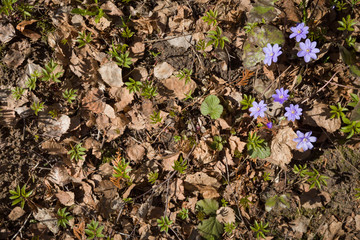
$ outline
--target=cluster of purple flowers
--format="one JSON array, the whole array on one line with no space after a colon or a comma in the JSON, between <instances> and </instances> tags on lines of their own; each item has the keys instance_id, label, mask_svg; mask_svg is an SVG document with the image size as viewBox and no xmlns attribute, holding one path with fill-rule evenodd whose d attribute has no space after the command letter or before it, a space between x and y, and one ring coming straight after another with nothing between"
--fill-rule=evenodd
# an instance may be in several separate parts
<instances>
[{"instance_id":1,"label":"cluster of purple flowers","mask_svg":"<svg viewBox=\"0 0 360 240\"><path fill-rule=\"evenodd\" d=\"M295 27L291 27L290 29L293 33L288 37L293 38L295 37L296 41L301 43L299 44L301 49L297 54L298 57L304 57L304 61L307 63L308 62L312 59L317 59L316 53L319 53L319 49L315 47L317 45L316 41L312 42L308 39L306 38L308 33L309 33L309 27L305 26L305 24L304 23L300 23ZM272 62L277 62L278 58L282 53L281 48L277 43L273 47L269 42L266 47L263 48L263 51L265 54L264 64L271 66ZM306 39L305 42L300 42L302 40L300 39Z\"/></svg>"},{"instance_id":2,"label":"cluster of purple flowers","mask_svg":"<svg viewBox=\"0 0 360 240\"><path fill-rule=\"evenodd\" d=\"M316 142L316 137L311 136L312 132L302 133L301 131L297 131L297 135L298 137L293 140L298 143L296 147L301 150L301 148L305 151L313 148L312 142ZM298 104L294 105L290 103L290 106L285 108L286 113L284 115L288 121L292 121L299 120L302 114L302 110ZM249 107L250 115L254 117L254 118L258 118L259 116L263 118L265 117L265 112L267 109L267 103L266 105L262 99L258 104L255 100L250 109ZM288 94L289 90L285 90L282 88L274 90L277 93L272 95L275 102L282 104L289 98ZM266 125L269 129L272 128L272 122L268 122Z\"/></svg>"}]
</instances>

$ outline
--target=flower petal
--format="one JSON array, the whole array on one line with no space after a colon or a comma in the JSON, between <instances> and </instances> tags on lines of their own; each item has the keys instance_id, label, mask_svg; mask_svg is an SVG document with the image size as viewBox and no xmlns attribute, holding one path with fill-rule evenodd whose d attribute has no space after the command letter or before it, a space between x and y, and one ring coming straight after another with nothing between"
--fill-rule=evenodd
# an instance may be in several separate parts
<instances>
[{"instance_id":1,"label":"flower petal","mask_svg":"<svg viewBox=\"0 0 360 240\"><path fill-rule=\"evenodd\" d=\"M304 60L306 63L310 61L311 59L309 54L307 54L304 56Z\"/></svg>"},{"instance_id":2,"label":"flower petal","mask_svg":"<svg viewBox=\"0 0 360 240\"><path fill-rule=\"evenodd\" d=\"M303 133L300 131L298 129L296 133L299 138L304 138L304 133Z\"/></svg>"}]
</instances>

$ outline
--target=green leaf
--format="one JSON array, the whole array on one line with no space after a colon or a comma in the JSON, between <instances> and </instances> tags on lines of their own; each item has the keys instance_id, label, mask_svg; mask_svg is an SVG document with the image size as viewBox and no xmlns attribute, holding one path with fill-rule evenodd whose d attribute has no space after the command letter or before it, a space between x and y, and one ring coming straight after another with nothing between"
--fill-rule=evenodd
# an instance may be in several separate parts
<instances>
[{"instance_id":1,"label":"green leaf","mask_svg":"<svg viewBox=\"0 0 360 240\"><path fill-rule=\"evenodd\" d=\"M196 205L201 207L205 213L206 214L208 215L216 213L217 209L218 211L219 206L218 202L214 199L204 199L197 202Z\"/></svg>"},{"instance_id":2,"label":"green leaf","mask_svg":"<svg viewBox=\"0 0 360 240\"><path fill-rule=\"evenodd\" d=\"M270 156L271 155L271 151L269 145L268 147L267 143L264 143L260 145L262 146L256 147L254 148L249 150L249 155L253 158L258 158L263 159Z\"/></svg>"},{"instance_id":3,"label":"green leaf","mask_svg":"<svg viewBox=\"0 0 360 240\"><path fill-rule=\"evenodd\" d=\"M202 221L197 227L201 236L202 236L206 239L219 239L221 236L223 232L223 225L219 222L217 221L215 216L213 217L209 217L211 218Z\"/></svg>"},{"instance_id":4,"label":"green leaf","mask_svg":"<svg viewBox=\"0 0 360 240\"><path fill-rule=\"evenodd\" d=\"M201 105L200 109L202 114L205 115L211 115L209 116L213 119L219 119L223 111L223 107L224 106L220 105L220 100L217 96L213 95L209 95L211 96L206 97L202 104Z\"/></svg>"}]
</instances>

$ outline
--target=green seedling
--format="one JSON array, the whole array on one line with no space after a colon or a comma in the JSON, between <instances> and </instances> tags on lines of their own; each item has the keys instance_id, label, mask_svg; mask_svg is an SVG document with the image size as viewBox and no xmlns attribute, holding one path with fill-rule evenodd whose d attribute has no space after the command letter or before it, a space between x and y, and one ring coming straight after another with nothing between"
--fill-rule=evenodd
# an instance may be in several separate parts
<instances>
[{"instance_id":1,"label":"green seedling","mask_svg":"<svg viewBox=\"0 0 360 240\"><path fill-rule=\"evenodd\" d=\"M159 112L153 111L153 113L154 114L150 115L151 124L154 124L161 123L162 119L162 117L160 115L160 110Z\"/></svg>"},{"instance_id":2,"label":"green seedling","mask_svg":"<svg viewBox=\"0 0 360 240\"><path fill-rule=\"evenodd\" d=\"M59 208L57 212L58 218L57 225L59 226L63 226L61 227L66 228L68 224L69 225L70 225L69 220L73 219L73 216L70 215L70 212L66 212L66 207L65 207L61 209Z\"/></svg>"},{"instance_id":3,"label":"green seedling","mask_svg":"<svg viewBox=\"0 0 360 240\"><path fill-rule=\"evenodd\" d=\"M331 118L335 118L335 117L339 119L345 117L345 116L344 112L348 111L348 109L344 107L343 108L339 102L336 107L335 105L330 106L331 110L330 113L332 114Z\"/></svg>"},{"instance_id":4,"label":"green seedling","mask_svg":"<svg viewBox=\"0 0 360 240\"><path fill-rule=\"evenodd\" d=\"M14 9L12 5L16 3L19 0L4 0L0 1L2 2L2 7L0 9L0 13L4 13L5 15L9 15Z\"/></svg>"},{"instance_id":5,"label":"green seedling","mask_svg":"<svg viewBox=\"0 0 360 240\"><path fill-rule=\"evenodd\" d=\"M123 29L123 33L122 31L121 36L128 39L130 38L134 35L134 31L133 33L127 25L124 31Z\"/></svg>"},{"instance_id":6,"label":"green seedling","mask_svg":"<svg viewBox=\"0 0 360 240\"><path fill-rule=\"evenodd\" d=\"M343 31L350 31L348 32L354 31L354 30L353 26L357 24L357 23L353 18L352 20L350 15L347 15L346 20L343 16L342 21L338 21L338 22L340 25L341 26L336 29Z\"/></svg>"},{"instance_id":7,"label":"green seedling","mask_svg":"<svg viewBox=\"0 0 360 240\"><path fill-rule=\"evenodd\" d=\"M158 227L159 227L161 232L166 231L164 232L168 232L169 227L171 226L173 222L169 220L167 216L163 216L159 219L157 219Z\"/></svg>"},{"instance_id":8,"label":"green seedling","mask_svg":"<svg viewBox=\"0 0 360 240\"><path fill-rule=\"evenodd\" d=\"M61 82L58 78L64 73L62 72L54 73L55 70L58 65L57 62L56 64L52 58L49 63L46 66L45 64L45 69L42 69L42 75L41 80L43 81L47 81L51 80L57 83Z\"/></svg>"},{"instance_id":9,"label":"green seedling","mask_svg":"<svg viewBox=\"0 0 360 240\"><path fill-rule=\"evenodd\" d=\"M84 160L85 151L87 151L87 149L83 147L82 148L82 143L79 143L74 146L71 146L71 150L66 154L70 155L70 160L76 159L75 160L76 162L80 160Z\"/></svg>"},{"instance_id":10,"label":"green seedling","mask_svg":"<svg viewBox=\"0 0 360 240\"><path fill-rule=\"evenodd\" d=\"M141 91L141 96L146 97L144 98L150 99L158 95L157 88L158 87L153 86L152 82L147 81L146 80L142 86L141 90L142 92Z\"/></svg>"},{"instance_id":11,"label":"green seedling","mask_svg":"<svg viewBox=\"0 0 360 240\"><path fill-rule=\"evenodd\" d=\"M113 177L118 178L130 180L130 176L128 175L132 170L129 166L130 162L126 162L125 158L121 158L121 160L117 162L117 164L113 166L114 172Z\"/></svg>"},{"instance_id":12,"label":"green seedling","mask_svg":"<svg viewBox=\"0 0 360 240\"><path fill-rule=\"evenodd\" d=\"M224 145L226 142L226 140L223 140L221 136L214 136L213 141L210 145L211 148L216 151L220 151L218 152L222 151L223 147L223 143Z\"/></svg>"},{"instance_id":13,"label":"green seedling","mask_svg":"<svg viewBox=\"0 0 360 240\"><path fill-rule=\"evenodd\" d=\"M182 154L180 154L178 159L174 162L174 166L172 166L173 169L181 174L185 174L184 173L187 168L187 160L184 160Z\"/></svg>"},{"instance_id":14,"label":"green seedling","mask_svg":"<svg viewBox=\"0 0 360 240\"><path fill-rule=\"evenodd\" d=\"M356 38L351 37L353 36L349 36L344 40L346 40L346 44L350 47L355 47L356 39Z\"/></svg>"},{"instance_id":15,"label":"green seedling","mask_svg":"<svg viewBox=\"0 0 360 240\"><path fill-rule=\"evenodd\" d=\"M44 103L38 102L33 102L33 103L30 108L33 110L35 115L38 116L38 112L43 111L44 109Z\"/></svg>"},{"instance_id":16,"label":"green seedling","mask_svg":"<svg viewBox=\"0 0 360 240\"><path fill-rule=\"evenodd\" d=\"M183 79L185 80L185 84L188 84L191 80L192 70L190 70L186 68L183 68L185 69L179 71L179 72L180 73L175 76L179 78L179 80L183 80Z\"/></svg>"},{"instance_id":17,"label":"green seedling","mask_svg":"<svg viewBox=\"0 0 360 240\"><path fill-rule=\"evenodd\" d=\"M93 0L95 1L95 5L94 5L89 9L85 9L75 8L70 12L74 14L79 14L83 16L95 16L95 20L94 18L95 23L99 23L101 18L106 16L103 10L99 7L98 0Z\"/></svg>"},{"instance_id":18,"label":"green seedling","mask_svg":"<svg viewBox=\"0 0 360 240\"><path fill-rule=\"evenodd\" d=\"M346 8L348 7L344 7L346 6L346 2L345 2L342 0L341 1L337 1L336 5L337 11L340 11L348 9Z\"/></svg>"},{"instance_id":19,"label":"green seedling","mask_svg":"<svg viewBox=\"0 0 360 240\"><path fill-rule=\"evenodd\" d=\"M226 36L222 36L222 32L221 28L217 26L217 27L215 31L213 30L209 31L207 37L211 39L210 40L207 44L207 46L214 45L215 48L217 48L219 45L221 49L223 49L225 45L225 42L230 42L230 41Z\"/></svg>"},{"instance_id":20,"label":"green seedling","mask_svg":"<svg viewBox=\"0 0 360 240\"><path fill-rule=\"evenodd\" d=\"M270 175L272 175L270 174L272 173L264 172L262 178L263 176L263 180L266 181L270 181L271 179Z\"/></svg>"},{"instance_id":21,"label":"green seedling","mask_svg":"<svg viewBox=\"0 0 360 240\"><path fill-rule=\"evenodd\" d=\"M219 119L223 111L223 107L220 103L220 99L216 96L215 95L211 95L207 97L206 97L204 101L202 103L200 109L201 113L205 116L208 115L213 119Z\"/></svg>"},{"instance_id":22,"label":"green seedling","mask_svg":"<svg viewBox=\"0 0 360 240\"><path fill-rule=\"evenodd\" d=\"M295 164L292 170L295 174L299 175L302 178L306 178L304 177L308 176L309 170L307 168L307 164L302 165L304 166L300 165L298 166Z\"/></svg>"},{"instance_id":23,"label":"green seedling","mask_svg":"<svg viewBox=\"0 0 360 240\"><path fill-rule=\"evenodd\" d=\"M153 58L156 58L159 54L160 56L161 52L149 51Z\"/></svg>"},{"instance_id":24,"label":"green seedling","mask_svg":"<svg viewBox=\"0 0 360 240\"><path fill-rule=\"evenodd\" d=\"M85 30L82 32L77 33L79 34L76 40L75 41L79 43L78 48L82 48L83 47L87 44L91 42L93 40L91 35L93 34L90 31L87 35Z\"/></svg>"},{"instance_id":25,"label":"green seedling","mask_svg":"<svg viewBox=\"0 0 360 240\"><path fill-rule=\"evenodd\" d=\"M222 198L221 201L221 206L223 207L227 207L228 203L229 202L225 200L227 199Z\"/></svg>"},{"instance_id":26,"label":"green seedling","mask_svg":"<svg viewBox=\"0 0 360 240\"><path fill-rule=\"evenodd\" d=\"M129 77L129 82L127 82L125 83L126 87L129 91L130 93L135 92L133 93L139 92L141 88L143 85L141 81L136 81L133 79Z\"/></svg>"},{"instance_id":27,"label":"green seedling","mask_svg":"<svg viewBox=\"0 0 360 240\"><path fill-rule=\"evenodd\" d=\"M252 203L248 198L251 196L246 196L242 198L241 198L239 202L240 204L244 209L249 208L250 204L252 204Z\"/></svg>"},{"instance_id":28,"label":"green seedling","mask_svg":"<svg viewBox=\"0 0 360 240\"><path fill-rule=\"evenodd\" d=\"M173 137L175 142L177 142L181 141L182 137L178 135L176 135Z\"/></svg>"},{"instance_id":29,"label":"green seedling","mask_svg":"<svg viewBox=\"0 0 360 240\"><path fill-rule=\"evenodd\" d=\"M156 184L155 183L158 178L158 172L150 172L148 175L148 182L152 184Z\"/></svg>"},{"instance_id":30,"label":"green seedling","mask_svg":"<svg viewBox=\"0 0 360 240\"><path fill-rule=\"evenodd\" d=\"M360 100L359 96L355 95L357 94L350 93L351 98L352 102L349 103L348 106L352 107L356 108L355 107L358 103Z\"/></svg>"},{"instance_id":31,"label":"green seedling","mask_svg":"<svg viewBox=\"0 0 360 240\"><path fill-rule=\"evenodd\" d=\"M360 132L360 121L352 121L345 117L342 118L342 119L345 124L347 124L348 125L343 127L339 130L345 133L349 133L349 134L346 138L346 139L350 139L354 134L359 134Z\"/></svg>"},{"instance_id":32,"label":"green seedling","mask_svg":"<svg viewBox=\"0 0 360 240\"><path fill-rule=\"evenodd\" d=\"M113 45L112 43L112 48L108 53L112 56L110 57L114 58L117 64L122 67L130 68L130 65L134 62L132 62L130 57L129 56L130 52L127 49L128 45L126 44L119 45L115 47L114 43Z\"/></svg>"},{"instance_id":33,"label":"green seedling","mask_svg":"<svg viewBox=\"0 0 360 240\"><path fill-rule=\"evenodd\" d=\"M87 228L85 230L86 235L88 235L87 239L94 239L95 237L97 238L101 238L105 237L102 233L102 232L104 228L103 226L99 226L99 223L97 221L93 220L92 220L90 224L87 224Z\"/></svg>"},{"instance_id":34,"label":"green seedling","mask_svg":"<svg viewBox=\"0 0 360 240\"><path fill-rule=\"evenodd\" d=\"M218 13L219 12L210 10L204 14L207 14L201 18L207 23L207 24L211 26L212 24L213 26L217 25L217 19Z\"/></svg>"},{"instance_id":35,"label":"green seedling","mask_svg":"<svg viewBox=\"0 0 360 240\"><path fill-rule=\"evenodd\" d=\"M25 201L32 195L33 191L33 190L26 192L26 183L21 189L19 185L18 184L15 191L13 190L11 190L9 191L12 196L10 196L10 199L13 200L12 205L13 206L19 203L20 203L21 208L23 209L25 205Z\"/></svg>"},{"instance_id":36,"label":"green seedling","mask_svg":"<svg viewBox=\"0 0 360 240\"><path fill-rule=\"evenodd\" d=\"M17 9L22 15L25 20L28 18L31 18L32 8L33 10L34 6L28 4L22 3L17 7Z\"/></svg>"},{"instance_id":37,"label":"green seedling","mask_svg":"<svg viewBox=\"0 0 360 240\"><path fill-rule=\"evenodd\" d=\"M124 203L131 203L129 204L133 203L133 199L131 198L123 198Z\"/></svg>"},{"instance_id":38,"label":"green seedling","mask_svg":"<svg viewBox=\"0 0 360 240\"><path fill-rule=\"evenodd\" d=\"M189 215L189 210L185 208L181 208L183 209L176 215L183 220L185 220L189 218L188 213Z\"/></svg>"},{"instance_id":39,"label":"green seedling","mask_svg":"<svg viewBox=\"0 0 360 240\"><path fill-rule=\"evenodd\" d=\"M190 95L192 95L192 91L191 88L188 94L185 93L185 97L186 96L184 100L185 101L189 100L193 100L193 97Z\"/></svg>"},{"instance_id":40,"label":"green seedling","mask_svg":"<svg viewBox=\"0 0 360 240\"><path fill-rule=\"evenodd\" d=\"M66 101L67 99L68 103L72 104L72 101L76 100L78 90L76 89L67 89L62 93L64 94L62 94Z\"/></svg>"},{"instance_id":41,"label":"green seedling","mask_svg":"<svg viewBox=\"0 0 360 240\"><path fill-rule=\"evenodd\" d=\"M259 223L255 220L254 224L255 225L250 227L253 232L256 233L256 237L257 239L261 238L265 238L265 233L268 233L269 231L270 230L266 229L268 227L269 223L264 224L262 221Z\"/></svg>"},{"instance_id":42,"label":"green seedling","mask_svg":"<svg viewBox=\"0 0 360 240\"><path fill-rule=\"evenodd\" d=\"M252 104L255 100L255 98L249 95L249 96L245 94L244 95L244 96L240 103L241 107L242 105L241 110L245 110L249 109L252 105Z\"/></svg>"},{"instance_id":43,"label":"green seedling","mask_svg":"<svg viewBox=\"0 0 360 240\"><path fill-rule=\"evenodd\" d=\"M284 194L279 196L277 195L276 195L267 199L265 205L265 209L268 213L269 212L273 209L277 207L282 208L288 208L290 207L290 203L288 201L288 196Z\"/></svg>"},{"instance_id":44,"label":"green seedling","mask_svg":"<svg viewBox=\"0 0 360 240\"><path fill-rule=\"evenodd\" d=\"M56 109L52 110L50 110L49 113L52 118L55 119L58 117L58 113Z\"/></svg>"},{"instance_id":45,"label":"green seedling","mask_svg":"<svg viewBox=\"0 0 360 240\"><path fill-rule=\"evenodd\" d=\"M245 26L244 27L246 33L249 33L250 32L260 24L257 22L252 22L254 23L247 22Z\"/></svg>"},{"instance_id":46,"label":"green seedling","mask_svg":"<svg viewBox=\"0 0 360 240\"><path fill-rule=\"evenodd\" d=\"M247 151L251 158L258 158L262 159L267 157L271 155L270 149L264 139L259 139L261 138L257 136L256 132L254 133L249 133L247 145Z\"/></svg>"},{"instance_id":47,"label":"green seedling","mask_svg":"<svg viewBox=\"0 0 360 240\"><path fill-rule=\"evenodd\" d=\"M14 100L19 100L21 98L25 91L25 89L20 87L15 87L15 89L12 89L12 96L16 99Z\"/></svg>"},{"instance_id":48,"label":"green seedling","mask_svg":"<svg viewBox=\"0 0 360 240\"><path fill-rule=\"evenodd\" d=\"M320 190L321 190L321 186L327 186L326 178L327 180L329 177L322 175L321 176L317 170L313 168L313 170L312 172L308 172L307 174L309 177L306 181L310 183L310 189L316 187Z\"/></svg>"},{"instance_id":49,"label":"green seedling","mask_svg":"<svg viewBox=\"0 0 360 240\"><path fill-rule=\"evenodd\" d=\"M206 42L204 41L206 40L201 39L203 40L199 40L196 45L196 50L202 53L205 58L207 56L205 50L207 46Z\"/></svg>"},{"instance_id":50,"label":"green seedling","mask_svg":"<svg viewBox=\"0 0 360 240\"><path fill-rule=\"evenodd\" d=\"M34 73L30 75L30 77L26 82L26 84L25 82L27 88L31 91L36 89L36 83L38 79L39 79L41 75L38 71L34 71Z\"/></svg>"},{"instance_id":51,"label":"green seedling","mask_svg":"<svg viewBox=\"0 0 360 240\"><path fill-rule=\"evenodd\" d=\"M359 200L360 200L360 188L355 188L355 192L356 190L357 192L355 195L356 199Z\"/></svg>"},{"instance_id":52,"label":"green seedling","mask_svg":"<svg viewBox=\"0 0 360 240\"><path fill-rule=\"evenodd\" d=\"M230 222L228 222L224 224L224 229L227 234L228 235L232 235L234 230L235 230L236 226L237 225L232 222L228 223Z\"/></svg>"}]
</instances>

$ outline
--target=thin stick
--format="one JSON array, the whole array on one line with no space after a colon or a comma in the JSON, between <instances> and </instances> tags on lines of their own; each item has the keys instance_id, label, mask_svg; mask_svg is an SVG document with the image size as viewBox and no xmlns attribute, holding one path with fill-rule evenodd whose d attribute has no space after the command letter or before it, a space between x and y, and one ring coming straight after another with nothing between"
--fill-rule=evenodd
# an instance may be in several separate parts
<instances>
[{"instance_id":1,"label":"thin stick","mask_svg":"<svg viewBox=\"0 0 360 240\"><path fill-rule=\"evenodd\" d=\"M22 230L26 224L32 213L30 213L27 217L23 224L18 231L12 238L11 240L14 240L17 236Z\"/></svg>"}]
</instances>

